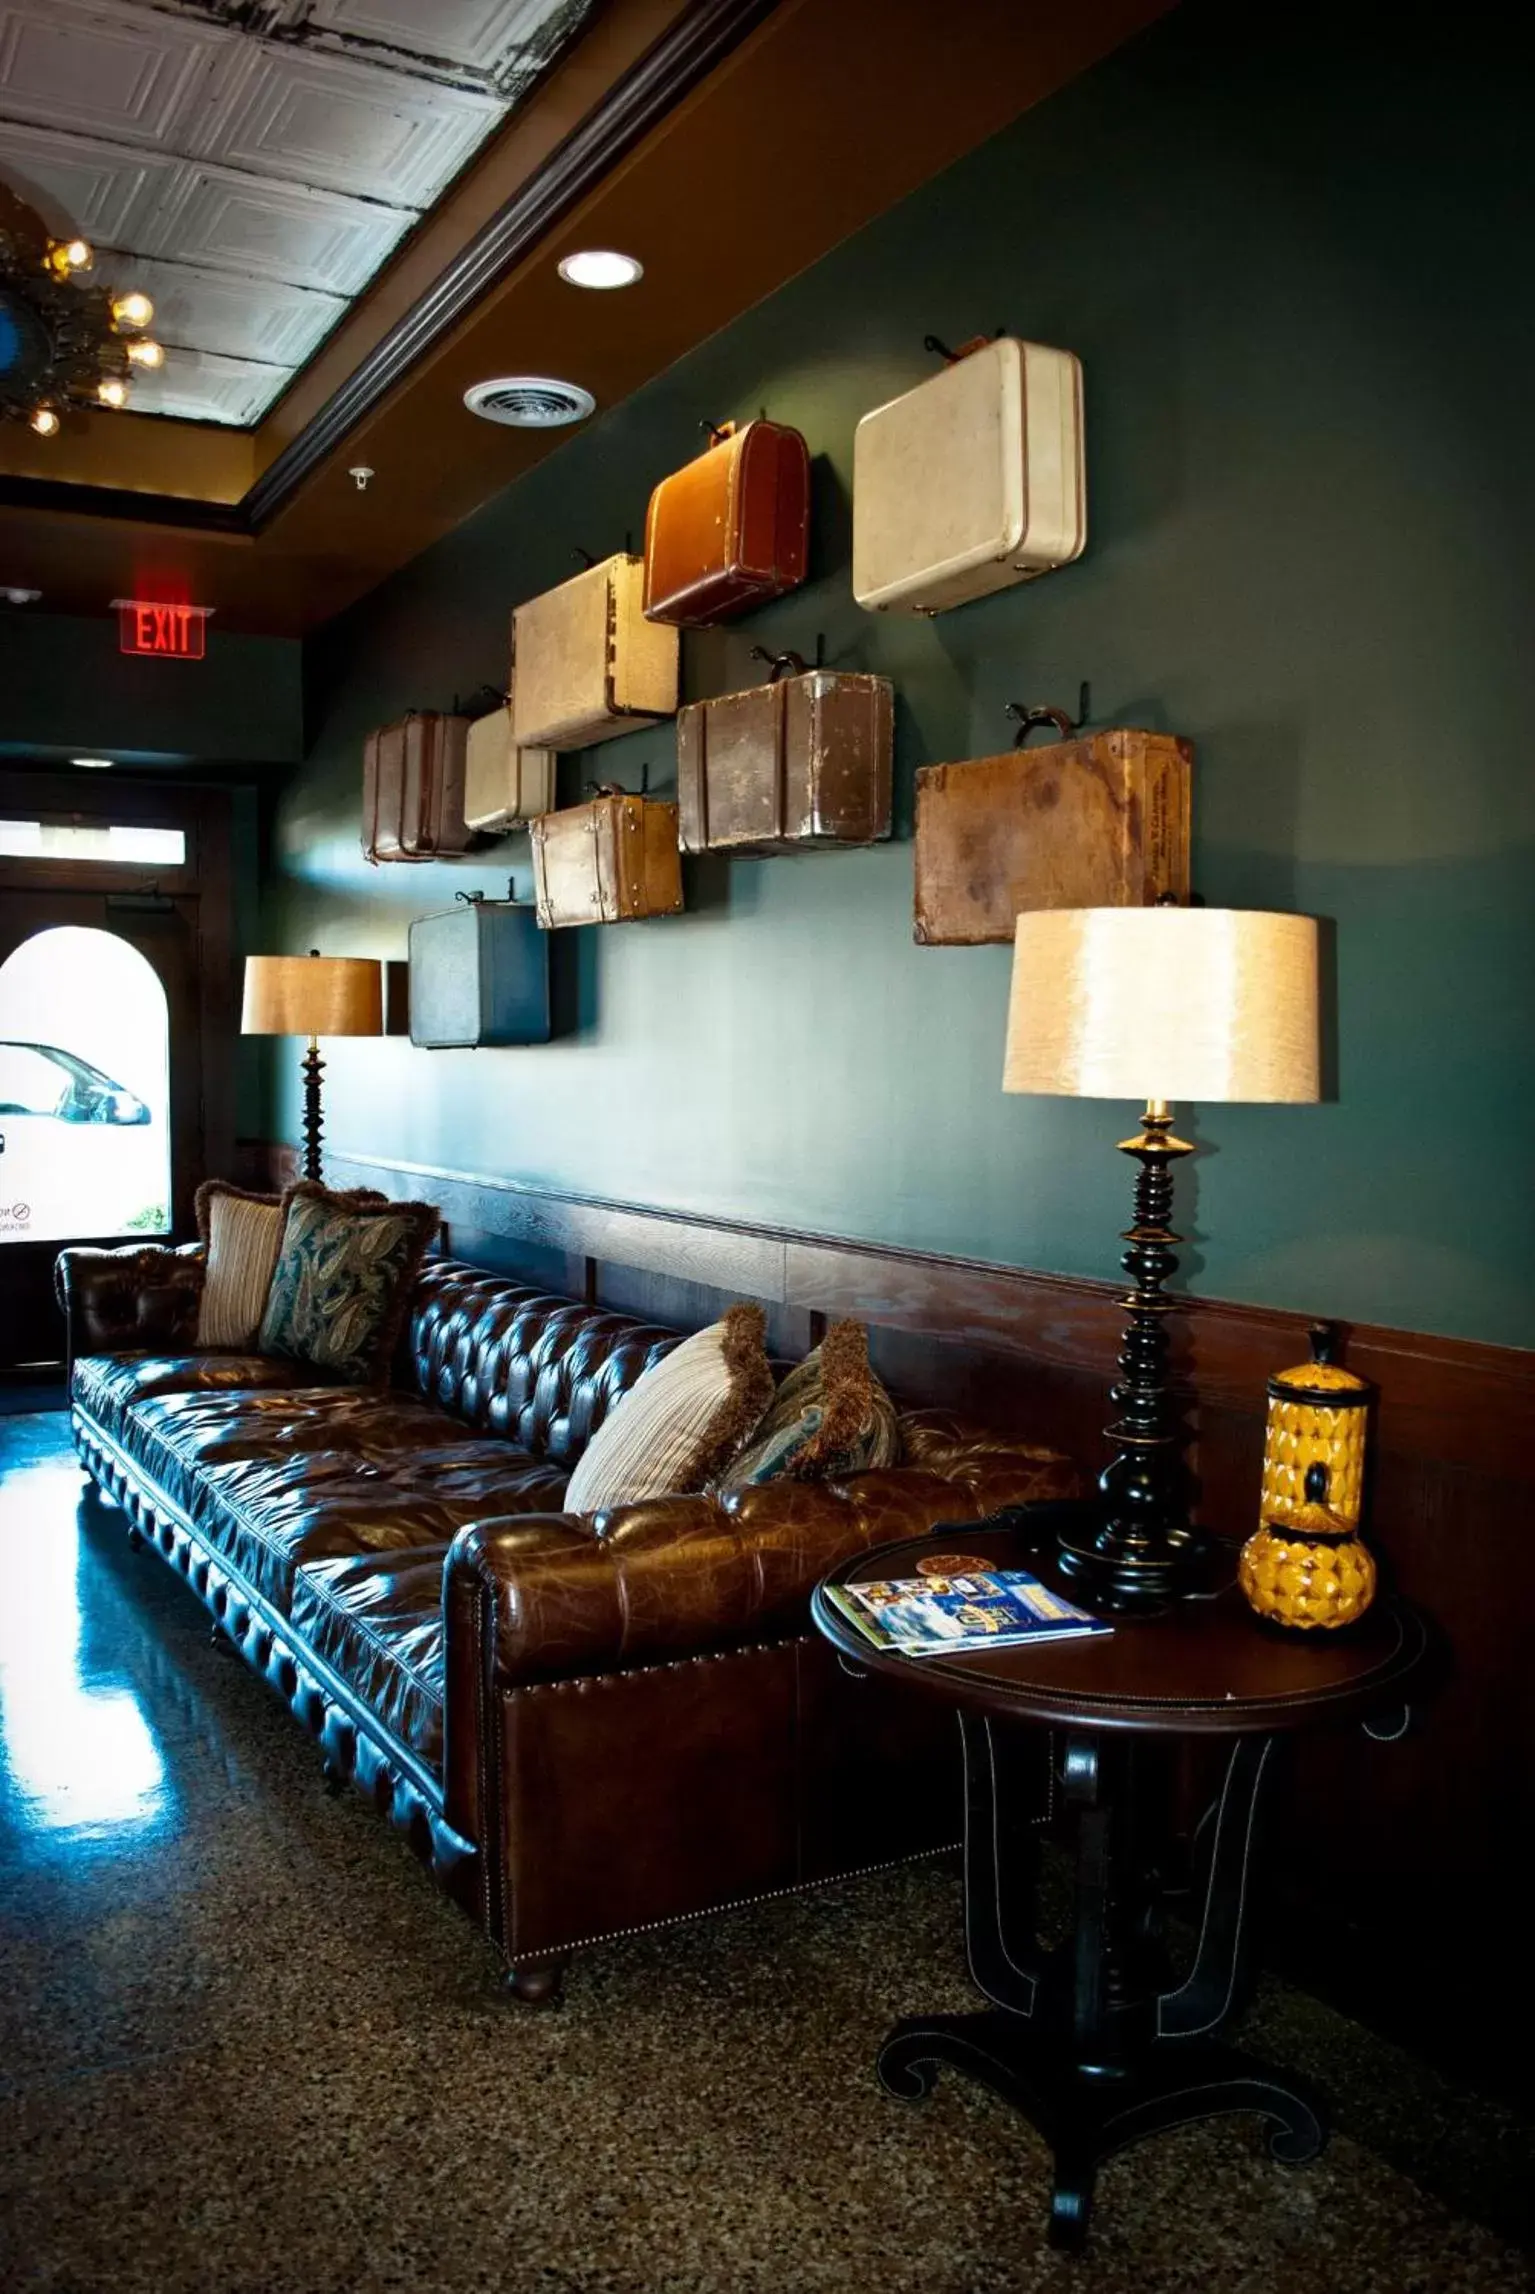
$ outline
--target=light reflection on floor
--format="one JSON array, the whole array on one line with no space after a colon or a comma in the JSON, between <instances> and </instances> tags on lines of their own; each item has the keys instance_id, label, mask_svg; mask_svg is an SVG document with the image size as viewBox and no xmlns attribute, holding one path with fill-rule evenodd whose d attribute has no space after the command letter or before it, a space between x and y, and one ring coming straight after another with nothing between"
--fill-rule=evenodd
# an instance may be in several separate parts
<instances>
[{"instance_id":1,"label":"light reflection on floor","mask_svg":"<svg viewBox=\"0 0 1535 2294\"><path fill-rule=\"evenodd\" d=\"M136 1843L174 1817L174 1795L150 1718L110 1642L88 1634L80 1596L81 1532L70 1497L83 1486L73 1461L46 1459L20 1466L0 1481L0 1809L15 1848L82 1847L132 1829Z\"/></svg>"}]
</instances>

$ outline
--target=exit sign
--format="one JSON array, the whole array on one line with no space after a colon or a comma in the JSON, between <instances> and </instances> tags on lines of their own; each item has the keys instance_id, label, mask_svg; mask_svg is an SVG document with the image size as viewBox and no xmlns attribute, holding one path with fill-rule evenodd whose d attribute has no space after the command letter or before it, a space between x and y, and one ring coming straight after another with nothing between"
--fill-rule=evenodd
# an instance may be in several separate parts
<instances>
[{"instance_id":1,"label":"exit sign","mask_svg":"<svg viewBox=\"0 0 1535 2294\"><path fill-rule=\"evenodd\" d=\"M191 660L205 657L207 619L214 608L184 604L131 599L114 600L119 616L120 651L125 654Z\"/></svg>"}]
</instances>

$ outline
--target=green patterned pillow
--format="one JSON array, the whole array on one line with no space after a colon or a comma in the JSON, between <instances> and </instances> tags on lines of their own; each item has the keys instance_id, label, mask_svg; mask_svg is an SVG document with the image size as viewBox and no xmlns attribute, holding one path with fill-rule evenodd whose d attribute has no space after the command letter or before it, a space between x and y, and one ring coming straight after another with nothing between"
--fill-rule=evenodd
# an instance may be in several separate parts
<instances>
[{"instance_id":1,"label":"green patterned pillow","mask_svg":"<svg viewBox=\"0 0 1535 2294\"><path fill-rule=\"evenodd\" d=\"M417 1272L438 1228L440 1213L431 1205L332 1193L316 1182L300 1181L285 1192L283 1234L258 1341L262 1353L290 1355L344 1382L363 1384L384 1378Z\"/></svg>"},{"instance_id":2,"label":"green patterned pillow","mask_svg":"<svg viewBox=\"0 0 1535 2294\"><path fill-rule=\"evenodd\" d=\"M799 1480L830 1479L899 1463L902 1446L897 1409L868 1366L867 1333L857 1322L847 1321L832 1325L820 1346L788 1374L745 1448L732 1461L715 1486L723 1493L783 1478Z\"/></svg>"}]
</instances>

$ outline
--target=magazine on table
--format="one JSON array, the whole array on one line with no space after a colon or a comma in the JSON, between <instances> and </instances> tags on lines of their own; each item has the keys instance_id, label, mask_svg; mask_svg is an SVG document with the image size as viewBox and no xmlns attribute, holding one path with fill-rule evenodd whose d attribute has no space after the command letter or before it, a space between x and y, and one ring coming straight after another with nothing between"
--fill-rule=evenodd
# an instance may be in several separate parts
<instances>
[{"instance_id":1,"label":"magazine on table","mask_svg":"<svg viewBox=\"0 0 1535 2294\"><path fill-rule=\"evenodd\" d=\"M951 1654L986 1647L995 1648L1108 1633L1112 1626L1062 1598L1028 1571L978 1569L950 1575L927 1573L913 1577L826 1587L827 1598L872 1644L910 1656Z\"/></svg>"}]
</instances>

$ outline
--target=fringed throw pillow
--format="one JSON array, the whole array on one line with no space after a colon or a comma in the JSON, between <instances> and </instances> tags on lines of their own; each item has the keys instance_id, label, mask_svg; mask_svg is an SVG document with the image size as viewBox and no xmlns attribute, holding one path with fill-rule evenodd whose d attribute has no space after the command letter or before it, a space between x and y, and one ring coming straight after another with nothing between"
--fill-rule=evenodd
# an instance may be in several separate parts
<instances>
[{"instance_id":1,"label":"fringed throw pillow","mask_svg":"<svg viewBox=\"0 0 1535 2294\"><path fill-rule=\"evenodd\" d=\"M205 1181L195 1196L196 1221L207 1256L195 1343L199 1349L248 1351L254 1345L264 1314L283 1233L284 1207L281 1196L249 1193L220 1180Z\"/></svg>"},{"instance_id":2,"label":"fringed throw pillow","mask_svg":"<svg viewBox=\"0 0 1535 2294\"><path fill-rule=\"evenodd\" d=\"M773 1397L773 1375L765 1350L765 1319L759 1306L734 1305L720 1322L692 1336L650 1368L616 1406L588 1444L566 1489L565 1510L586 1513L662 1495L701 1491L750 1434Z\"/></svg>"},{"instance_id":3,"label":"fringed throw pillow","mask_svg":"<svg viewBox=\"0 0 1535 2294\"><path fill-rule=\"evenodd\" d=\"M300 1181L285 1192L283 1237L259 1336L262 1353L290 1355L343 1382L362 1384L385 1378L417 1272L436 1234L441 1216L433 1205L335 1193L312 1181Z\"/></svg>"},{"instance_id":4,"label":"fringed throw pillow","mask_svg":"<svg viewBox=\"0 0 1535 2294\"><path fill-rule=\"evenodd\" d=\"M895 1404L869 1368L866 1331L853 1320L833 1324L819 1347L788 1374L747 1445L730 1462L717 1484L722 1491L738 1490L777 1479L828 1479L899 1463L902 1439Z\"/></svg>"}]
</instances>

